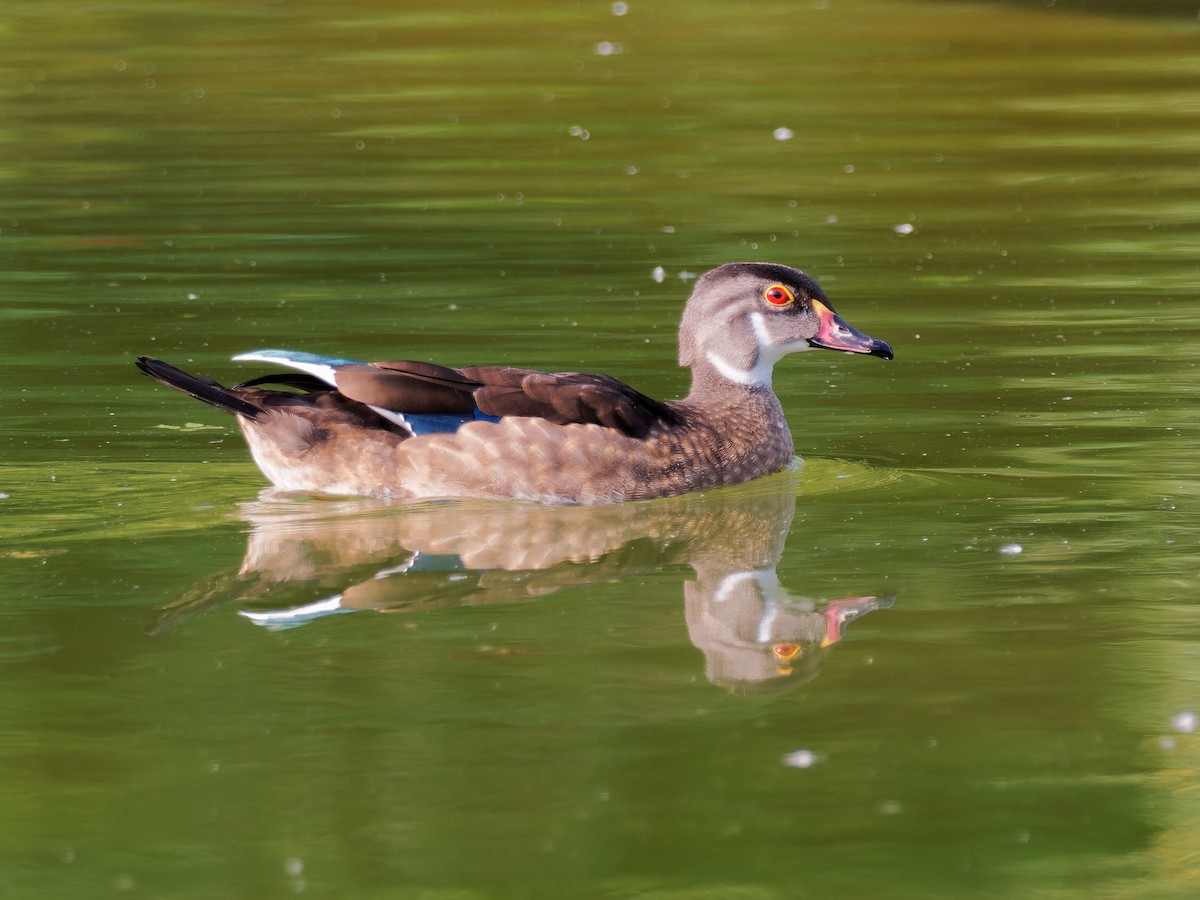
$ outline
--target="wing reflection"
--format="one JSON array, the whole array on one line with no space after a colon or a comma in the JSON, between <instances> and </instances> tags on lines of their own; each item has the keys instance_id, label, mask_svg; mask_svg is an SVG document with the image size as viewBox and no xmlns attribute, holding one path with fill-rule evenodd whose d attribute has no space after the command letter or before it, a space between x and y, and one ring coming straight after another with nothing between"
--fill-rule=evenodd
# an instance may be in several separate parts
<instances>
[{"instance_id":1,"label":"wing reflection","mask_svg":"<svg viewBox=\"0 0 1200 900\"><path fill-rule=\"evenodd\" d=\"M795 510L794 494L741 492L600 507L560 507L458 503L399 508L362 503L302 503L265 498L243 506L242 515L252 526L242 566L210 577L168 607L159 627L163 631L182 617L217 603L236 602L245 619L270 629L293 628L325 616L368 610L401 614L457 606L528 601L565 588L624 579L638 573L690 565L694 576L684 579L685 617L689 639L704 654L707 679L728 689L746 691L802 683L816 676L824 653L842 638L848 623L870 611L891 606L891 597L861 596L820 601L793 594L780 583L776 571Z\"/></svg>"}]
</instances>

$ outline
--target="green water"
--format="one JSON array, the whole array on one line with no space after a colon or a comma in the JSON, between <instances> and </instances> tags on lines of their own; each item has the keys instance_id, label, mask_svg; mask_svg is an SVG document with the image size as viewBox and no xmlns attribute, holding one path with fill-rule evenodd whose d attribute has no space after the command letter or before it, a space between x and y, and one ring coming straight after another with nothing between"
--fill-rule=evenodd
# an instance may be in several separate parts
<instances>
[{"instance_id":1,"label":"green water","mask_svg":"<svg viewBox=\"0 0 1200 900\"><path fill-rule=\"evenodd\" d=\"M1200 32L1193 4L863 2L395 3L62 3L14 4L0 19L0 340L4 355L0 476L0 889L6 897L769 898L1186 898L1200 892L1200 657L1197 352L1200 329ZM774 378L805 465L741 489L594 511L473 503L404 506L270 496L229 419L141 378L131 360L144 352L229 381L258 374L228 357L264 345L350 355L607 372L664 398L687 389L674 360L675 325L693 273L736 258L790 262L814 274L849 322L895 347L894 362L814 352L782 361Z\"/></svg>"}]
</instances>

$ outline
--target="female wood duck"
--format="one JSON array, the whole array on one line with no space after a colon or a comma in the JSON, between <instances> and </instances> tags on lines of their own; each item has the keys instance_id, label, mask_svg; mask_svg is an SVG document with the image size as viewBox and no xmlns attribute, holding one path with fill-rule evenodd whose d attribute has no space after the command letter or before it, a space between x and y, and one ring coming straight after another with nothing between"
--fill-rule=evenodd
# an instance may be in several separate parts
<instances>
[{"instance_id":1,"label":"female wood duck","mask_svg":"<svg viewBox=\"0 0 1200 900\"><path fill-rule=\"evenodd\" d=\"M284 350L260 350L233 358L281 365L303 373L261 376L229 388L144 356L136 363L145 374L236 416L257 464L270 481L283 490L400 498L493 498L555 503L602 503L662 497L720 485L740 483L784 469L793 459L793 441L771 382L773 364L788 353L816 347L893 359L892 348L855 330L840 319L818 284L803 272L778 264L730 263L702 275L684 309L679 334L679 363L693 371L689 396L669 403L651 399L609 376L480 366L453 369L425 362L397 361L371 363ZM263 389L266 384L294 390Z\"/></svg>"}]
</instances>

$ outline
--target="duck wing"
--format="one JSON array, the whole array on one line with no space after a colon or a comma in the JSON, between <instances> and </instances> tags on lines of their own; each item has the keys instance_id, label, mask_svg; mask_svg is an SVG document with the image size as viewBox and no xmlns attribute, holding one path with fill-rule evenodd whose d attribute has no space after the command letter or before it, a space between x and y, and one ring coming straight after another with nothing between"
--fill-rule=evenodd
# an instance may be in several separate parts
<instances>
[{"instance_id":1,"label":"duck wing","mask_svg":"<svg viewBox=\"0 0 1200 900\"><path fill-rule=\"evenodd\" d=\"M472 366L456 369L417 361L390 361L337 367L337 389L347 397L369 405L410 415L453 415L495 417L516 416L540 418L555 424L596 424L635 437L644 437L658 423L675 423L678 415L666 404L646 396L610 376L575 373L551 373L501 366Z\"/></svg>"}]
</instances>

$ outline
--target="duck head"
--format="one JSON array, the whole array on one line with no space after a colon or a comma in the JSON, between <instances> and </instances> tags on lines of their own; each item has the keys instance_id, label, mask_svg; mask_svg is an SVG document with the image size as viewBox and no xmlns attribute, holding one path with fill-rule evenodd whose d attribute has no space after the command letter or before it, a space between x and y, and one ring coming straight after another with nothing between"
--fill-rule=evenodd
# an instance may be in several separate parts
<instances>
[{"instance_id":1,"label":"duck head","mask_svg":"<svg viewBox=\"0 0 1200 900\"><path fill-rule=\"evenodd\" d=\"M816 281L801 271L783 265L760 263L730 263L709 271L699 279L683 313L679 335L680 365L697 369L708 366L726 380L742 385L770 387L773 365L786 354L816 348L870 355L890 360L894 357L890 345L859 332L840 318Z\"/></svg>"}]
</instances>

